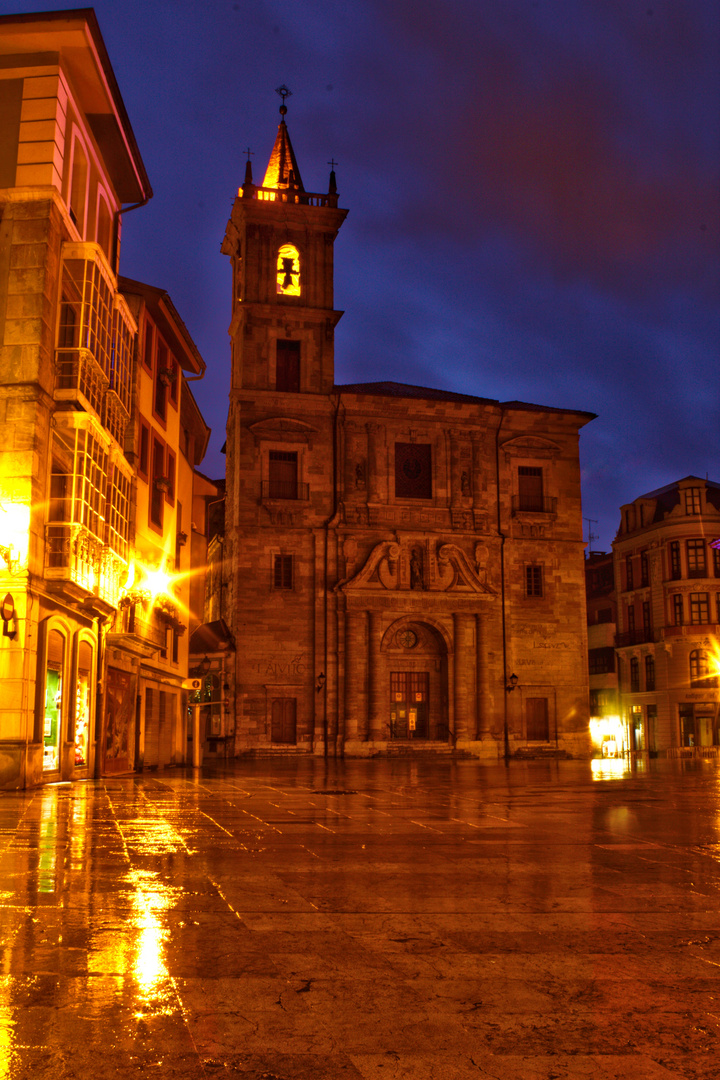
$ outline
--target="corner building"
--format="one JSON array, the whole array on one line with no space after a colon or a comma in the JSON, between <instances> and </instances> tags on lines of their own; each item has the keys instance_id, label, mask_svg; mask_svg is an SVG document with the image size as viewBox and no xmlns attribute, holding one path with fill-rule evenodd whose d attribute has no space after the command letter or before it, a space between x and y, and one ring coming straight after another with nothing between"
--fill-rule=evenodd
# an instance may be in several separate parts
<instances>
[{"instance_id":1,"label":"corner building","mask_svg":"<svg viewBox=\"0 0 720 1080\"><path fill-rule=\"evenodd\" d=\"M622 507L620 525L613 546L615 580L618 590L616 648L620 678L623 720L627 732L626 741L631 752L665 753L668 757L717 757L720 753L720 690L720 650L718 639L720 615L720 483L689 476L639 497Z\"/></svg>"},{"instance_id":2,"label":"corner building","mask_svg":"<svg viewBox=\"0 0 720 1080\"><path fill-rule=\"evenodd\" d=\"M305 191L281 107L278 134L262 184L254 185L249 164L222 245L233 267L232 378L228 423L226 536L223 544L226 606L237 647L235 752L272 751L367 755L398 750L460 750L495 758L507 753L538 751L589 754L587 650L578 434L593 414L387 382L335 385L334 332L342 313L333 305L333 248L347 211L339 208L333 172L327 194Z\"/></svg>"}]
</instances>

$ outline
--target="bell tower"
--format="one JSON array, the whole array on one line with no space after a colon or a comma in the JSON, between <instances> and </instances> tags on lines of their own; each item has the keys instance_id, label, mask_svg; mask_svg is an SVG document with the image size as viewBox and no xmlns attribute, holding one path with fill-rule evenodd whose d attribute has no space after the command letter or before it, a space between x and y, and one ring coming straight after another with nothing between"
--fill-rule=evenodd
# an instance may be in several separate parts
<instances>
[{"instance_id":1,"label":"bell tower","mask_svg":"<svg viewBox=\"0 0 720 1080\"><path fill-rule=\"evenodd\" d=\"M333 308L333 244L347 212L339 208L334 169L326 194L305 191L285 120L289 90L284 85L277 90L282 98L280 125L261 185L254 184L249 154L244 183L236 196L221 251L231 258L233 279L231 335L232 351L231 410L234 397L241 391L289 394L328 394L334 383L334 329L342 313Z\"/></svg>"}]
</instances>

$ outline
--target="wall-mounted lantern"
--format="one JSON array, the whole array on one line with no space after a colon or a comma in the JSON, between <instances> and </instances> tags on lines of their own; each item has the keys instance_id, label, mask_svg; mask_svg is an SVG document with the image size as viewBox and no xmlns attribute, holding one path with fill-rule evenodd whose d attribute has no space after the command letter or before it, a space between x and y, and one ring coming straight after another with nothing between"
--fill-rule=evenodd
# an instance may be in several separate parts
<instances>
[{"instance_id":1,"label":"wall-mounted lantern","mask_svg":"<svg viewBox=\"0 0 720 1080\"><path fill-rule=\"evenodd\" d=\"M0 607L0 613L3 623L3 635L11 639L15 638L17 631L17 617L14 602L12 595L7 593Z\"/></svg>"},{"instance_id":2,"label":"wall-mounted lantern","mask_svg":"<svg viewBox=\"0 0 720 1080\"><path fill-rule=\"evenodd\" d=\"M513 673L509 678L508 682L506 686L506 690L509 694L516 689L519 679L517 675Z\"/></svg>"}]
</instances>

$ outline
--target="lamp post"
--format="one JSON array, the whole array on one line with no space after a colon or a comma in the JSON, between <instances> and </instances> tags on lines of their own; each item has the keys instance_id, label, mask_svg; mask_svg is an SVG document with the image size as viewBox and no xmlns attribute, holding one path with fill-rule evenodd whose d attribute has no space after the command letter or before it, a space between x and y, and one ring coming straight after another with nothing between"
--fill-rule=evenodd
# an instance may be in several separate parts
<instances>
[{"instance_id":1,"label":"lamp post","mask_svg":"<svg viewBox=\"0 0 720 1080\"><path fill-rule=\"evenodd\" d=\"M506 764L509 759L510 755L507 699L506 698L504 713L504 753ZM506 682L505 689L507 694L512 693L517 687L519 680L518 676L513 672Z\"/></svg>"}]
</instances>

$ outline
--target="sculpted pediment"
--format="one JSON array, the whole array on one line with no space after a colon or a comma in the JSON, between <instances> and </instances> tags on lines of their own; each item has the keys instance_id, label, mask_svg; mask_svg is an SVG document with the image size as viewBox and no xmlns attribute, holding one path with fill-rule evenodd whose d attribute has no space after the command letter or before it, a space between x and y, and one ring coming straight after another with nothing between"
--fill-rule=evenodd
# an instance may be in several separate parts
<instances>
[{"instance_id":1,"label":"sculpted pediment","mask_svg":"<svg viewBox=\"0 0 720 1080\"><path fill-rule=\"evenodd\" d=\"M407 591L414 593L431 592L459 592L487 598L495 597L496 591L486 582L486 571L482 557L474 561L457 545L450 543L437 545L435 541L406 539L401 543L397 541L383 541L375 545L360 569L339 583L335 589L348 593L362 592Z\"/></svg>"},{"instance_id":2,"label":"sculpted pediment","mask_svg":"<svg viewBox=\"0 0 720 1080\"><path fill-rule=\"evenodd\" d=\"M302 440L310 442L314 436L318 434L318 429L299 419L279 416L262 420L250 425L248 430L251 431L256 440L266 439L296 441Z\"/></svg>"},{"instance_id":3,"label":"sculpted pediment","mask_svg":"<svg viewBox=\"0 0 720 1080\"><path fill-rule=\"evenodd\" d=\"M555 442L544 437L527 435L512 437L501 444L503 450L508 456L525 457L555 457L561 453L561 447Z\"/></svg>"}]
</instances>

